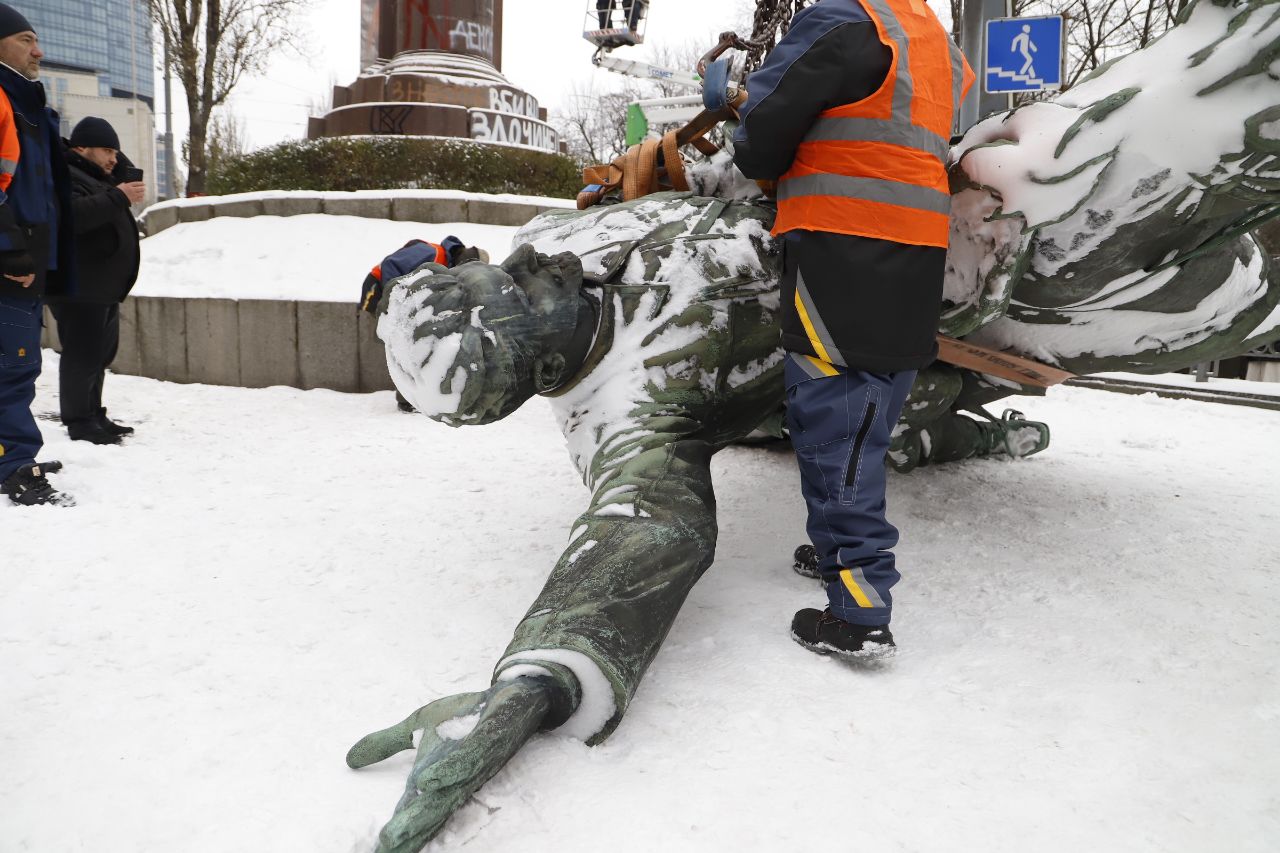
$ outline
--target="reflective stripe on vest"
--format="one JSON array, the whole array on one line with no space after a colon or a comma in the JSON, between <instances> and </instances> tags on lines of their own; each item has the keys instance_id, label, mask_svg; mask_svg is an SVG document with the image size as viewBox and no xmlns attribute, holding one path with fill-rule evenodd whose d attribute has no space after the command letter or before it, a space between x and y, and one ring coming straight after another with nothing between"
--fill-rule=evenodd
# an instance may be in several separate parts
<instances>
[{"instance_id":1,"label":"reflective stripe on vest","mask_svg":"<svg viewBox=\"0 0 1280 853\"><path fill-rule=\"evenodd\" d=\"M779 211L774 234L800 229L859 235L908 244L947 247L950 201L946 167L955 115L975 75L923 0L860 0L894 58L881 89L864 100L822 112L798 149L792 166L778 184Z\"/></svg>"}]
</instances>

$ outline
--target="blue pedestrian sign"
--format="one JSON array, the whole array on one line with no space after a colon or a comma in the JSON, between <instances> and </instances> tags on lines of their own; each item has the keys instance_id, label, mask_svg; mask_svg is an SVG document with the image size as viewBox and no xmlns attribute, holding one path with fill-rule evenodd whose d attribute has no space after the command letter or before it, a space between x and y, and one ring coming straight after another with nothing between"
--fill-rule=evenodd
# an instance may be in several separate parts
<instances>
[{"instance_id":1,"label":"blue pedestrian sign","mask_svg":"<svg viewBox=\"0 0 1280 853\"><path fill-rule=\"evenodd\" d=\"M987 21L986 34L984 87L987 93L1013 93L1060 89L1062 84L1064 51L1064 24L1062 16L1044 16L996 19Z\"/></svg>"}]
</instances>

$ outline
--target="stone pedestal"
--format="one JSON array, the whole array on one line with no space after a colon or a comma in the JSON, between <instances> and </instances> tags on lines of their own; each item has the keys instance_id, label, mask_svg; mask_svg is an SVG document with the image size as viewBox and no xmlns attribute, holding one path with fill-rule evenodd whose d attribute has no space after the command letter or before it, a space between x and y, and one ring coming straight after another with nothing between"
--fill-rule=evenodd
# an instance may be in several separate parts
<instances>
[{"instance_id":1,"label":"stone pedestal","mask_svg":"<svg viewBox=\"0 0 1280 853\"><path fill-rule=\"evenodd\" d=\"M561 153L559 134L546 122L547 114L534 96L516 87L501 74L502 0L365 0L364 54L384 57L372 62L352 85L335 87L331 112L309 120L308 137L391 135L447 137Z\"/></svg>"}]
</instances>

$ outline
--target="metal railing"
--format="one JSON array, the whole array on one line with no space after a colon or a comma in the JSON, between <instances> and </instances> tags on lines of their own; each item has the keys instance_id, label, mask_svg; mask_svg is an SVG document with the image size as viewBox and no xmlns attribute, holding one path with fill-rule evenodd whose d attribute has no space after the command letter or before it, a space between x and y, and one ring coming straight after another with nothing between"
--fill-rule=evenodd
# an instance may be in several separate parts
<instances>
[{"instance_id":1,"label":"metal railing","mask_svg":"<svg viewBox=\"0 0 1280 853\"><path fill-rule=\"evenodd\" d=\"M1245 357L1252 359L1267 360L1280 360L1280 339L1269 344L1257 348L1245 354Z\"/></svg>"}]
</instances>

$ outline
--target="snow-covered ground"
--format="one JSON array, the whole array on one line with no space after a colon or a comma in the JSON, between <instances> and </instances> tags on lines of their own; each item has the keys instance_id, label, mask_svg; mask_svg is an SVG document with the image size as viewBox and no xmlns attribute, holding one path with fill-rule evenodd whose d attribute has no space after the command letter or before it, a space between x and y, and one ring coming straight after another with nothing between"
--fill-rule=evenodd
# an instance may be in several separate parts
<instances>
[{"instance_id":1,"label":"snow-covered ground","mask_svg":"<svg viewBox=\"0 0 1280 853\"><path fill-rule=\"evenodd\" d=\"M173 208L199 206L211 203L232 203L248 201L287 199L355 200L370 199L379 200L391 198L494 201L566 208L571 209L576 207L576 200L500 193L496 194L472 192L450 189L381 189L377 190L348 191L271 190L222 195L215 197L204 196L171 199L148 206L147 212Z\"/></svg>"},{"instance_id":2,"label":"snow-covered ground","mask_svg":"<svg viewBox=\"0 0 1280 853\"><path fill-rule=\"evenodd\" d=\"M1114 379L1123 382L1132 382L1158 385L1176 388L1182 388L1209 393L1222 392L1267 397L1280 397L1280 383L1210 377L1203 382L1197 381L1195 374L1169 373L1152 375L1123 372L1104 372L1095 374L1090 374L1090 378Z\"/></svg>"},{"instance_id":3,"label":"snow-covered ground","mask_svg":"<svg viewBox=\"0 0 1280 853\"><path fill-rule=\"evenodd\" d=\"M691 597L619 731L599 748L540 735L458 815L431 849L493 851L891 851L1271 853L1280 848L1280 557L1276 412L1063 388L1021 407L1054 426L1054 446L1026 462L980 461L890 478L892 515L904 530L895 632L903 652L886 670L864 671L801 651L786 634L792 611L821 602L819 589L787 568L803 530L796 470L787 451L733 447L715 460L722 532L718 560ZM363 772L348 771L342 757L353 741L443 694L480 689L557 554L584 499L551 414L540 400L495 427L455 430L396 412L391 395L214 388L111 376L107 391L113 414L140 430L123 448L74 444L46 420L47 456L68 463L55 482L80 497L75 510L0 508L5 547L0 576L0 851L130 853L137 851L317 853L364 851L400 795L411 752ZM49 358L36 410L55 412L56 358Z\"/></svg>"},{"instance_id":4,"label":"snow-covered ground","mask_svg":"<svg viewBox=\"0 0 1280 853\"><path fill-rule=\"evenodd\" d=\"M288 217L217 218L207 221L179 224L142 241L142 264L133 295L163 297L297 300L359 303L362 283L372 267L413 238L439 242L451 233L468 245L486 249L496 264L507 256L516 227L463 223L430 224L332 215L310 214Z\"/></svg>"}]
</instances>

